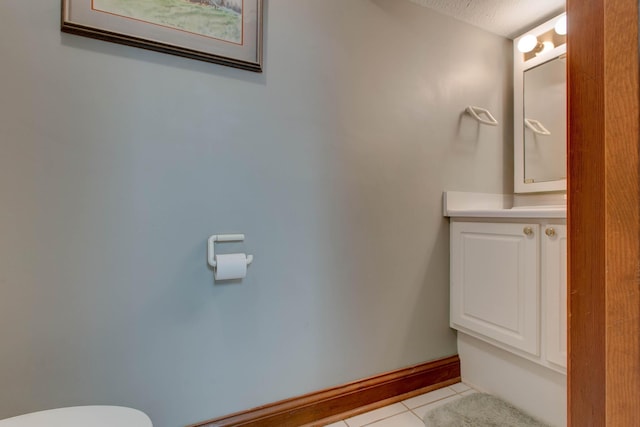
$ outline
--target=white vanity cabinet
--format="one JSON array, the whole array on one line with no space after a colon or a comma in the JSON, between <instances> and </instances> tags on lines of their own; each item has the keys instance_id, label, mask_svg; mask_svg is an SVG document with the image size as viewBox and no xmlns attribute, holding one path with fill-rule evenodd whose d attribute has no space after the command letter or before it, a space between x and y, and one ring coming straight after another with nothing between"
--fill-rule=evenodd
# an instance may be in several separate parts
<instances>
[{"instance_id":1,"label":"white vanity cabinet","mask_svg":"<svg viewBox=\"0 0 640 427\"><path fill-rule=\"evenodd\" d=\"M561 193L519 196L513 195L447 191L443 195L443 215L450 220L450 325L457 330L457 346L460 359L462 380L477 389L500 397L552 426L565 427L567 418L566 355L567 324L566 293L567 250L566 207Z\"/></svg>"},{"instance_id":2,"label":"white vanity cabinet","mask_svg":"<svg viewBox=\"0 0 640 427\"><path fill-rule=\"evenodd\" d=\"M450 231L451 245L451 273L450 320L453 328L557 371L564 372L566 365L566 227L564 220L534 219L484 219L452 218Z\"/></svg>"}]
</instances>

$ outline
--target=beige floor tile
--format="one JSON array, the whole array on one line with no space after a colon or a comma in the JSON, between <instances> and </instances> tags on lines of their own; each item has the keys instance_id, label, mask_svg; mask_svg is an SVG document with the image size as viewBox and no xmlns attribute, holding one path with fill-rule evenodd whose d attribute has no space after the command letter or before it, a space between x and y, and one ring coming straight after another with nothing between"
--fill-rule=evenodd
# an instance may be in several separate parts
<instances>
[{"instance_id":1,"label":"beige floor tile","mask_svg":"<svg viewBox=\"0 0 640 427\"><path fill-rule=\"evenodd\" d=\"M326 427L348 427L348 425L343 421L339 421L325 426Z\"/></svg>"},{"instance_id":2,"label":"beige floor tile","mask_svg":"<svg viewBox=\"0 0 640 427\"><path fill-rule=\"evenodd\" d=\"M457 393L462 393L469 390L471 388L462 382L451 385L450 388L451 388Z\"/></svg>"},{"instance_id":3,"label":"beige floor tile","mask_svg":"<svg viewBox=\"0 0 640 427\"><path fill-rule=\"evenodd\" d=\"M434 391L405 400L402 403L411 409L431 403L454 395L457 393L454 390L448 387L445 387Z\"/></svg>"},{"instance_id":4,"label":"beige floor tile","mask_svg":"<svg viewBox=\"0 0 640 427\"><path fill-rule=\"evenodd\" d=\"M366 426L368 427L425 427L423 421L414 414L408 411L374 423Z\"/></svg>"},{"instance_id":5,"label":"beige floor tile","mask_svg":"<svg viewBox=\"0 0 640 427\"><path fill-rule=\"evenodd\" d=\"M352 417L345 420L346 424L350 427L360 427L374 422L380 420L391 417L392 416L407 411L406 407L400 403L396 403L381 408Z\"/></svg>"}]
</instances>

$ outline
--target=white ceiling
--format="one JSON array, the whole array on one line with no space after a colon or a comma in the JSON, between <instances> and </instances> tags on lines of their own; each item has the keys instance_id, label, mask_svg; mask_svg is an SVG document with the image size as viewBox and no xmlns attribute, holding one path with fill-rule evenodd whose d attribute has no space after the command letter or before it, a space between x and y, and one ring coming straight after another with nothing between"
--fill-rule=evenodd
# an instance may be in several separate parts
<instances>
[{"instance_id":1,"label":"white ceiling","mask_svg":"<svg viewBox=\"0 0 640 427\"><path fill-rule=\"evenodd\" d=\"M409 0L416 3L484 29L491 32L511 39L564 11L565 7L565 0Z\"/></svg>"}]
</instances>

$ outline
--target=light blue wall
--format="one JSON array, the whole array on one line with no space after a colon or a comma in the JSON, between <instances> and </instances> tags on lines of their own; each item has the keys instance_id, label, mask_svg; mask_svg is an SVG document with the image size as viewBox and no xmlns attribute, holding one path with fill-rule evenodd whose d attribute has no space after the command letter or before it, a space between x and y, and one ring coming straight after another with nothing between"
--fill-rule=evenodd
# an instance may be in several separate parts
<instances>
[{"instance_id":1,"label":"light blue wall","mask_svg":"<svg viewBox=\"0 0 640 427\"><path fill-rule=\"evenodd\" d=\"M133 406L149 413L157 427L182 425L456 353L455 338L448 326L448 225L441 212L442 190L511 192L511 42L401 0L279 0L267 1L264 75L59 33L60 0L2 0L0 6L0 418L58 406L100 404ZM256 256L246 279L240 283L216 286L206 263L206 239L211 233L246 232L246 244L225 250L245 249ZM488 107L505 126L481 127L461 113L468 103Z\"/></svg>"}]
</instances>

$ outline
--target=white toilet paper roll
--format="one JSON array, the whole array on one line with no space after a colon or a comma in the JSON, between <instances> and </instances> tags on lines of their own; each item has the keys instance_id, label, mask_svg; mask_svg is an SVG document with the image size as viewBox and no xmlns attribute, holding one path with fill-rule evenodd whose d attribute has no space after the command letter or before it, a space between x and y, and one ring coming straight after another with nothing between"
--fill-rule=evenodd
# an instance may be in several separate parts
<instances>
[{"instance_id":1,"label":"white toilet paper roll","mask_svg":"<svg viewBox=\"0 0 640 427\"><path fill-rule=\"evenodd\" d=\"M216 280L224 280L245 278L247 270L247 258L245 253L235 253L233 254L227 254L215 255L216 265L214 276Z\"/></svg>"}]
</instances>

